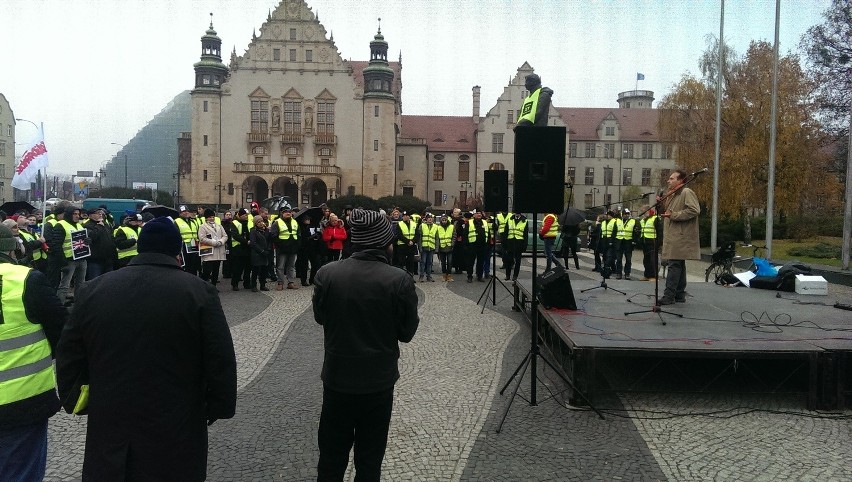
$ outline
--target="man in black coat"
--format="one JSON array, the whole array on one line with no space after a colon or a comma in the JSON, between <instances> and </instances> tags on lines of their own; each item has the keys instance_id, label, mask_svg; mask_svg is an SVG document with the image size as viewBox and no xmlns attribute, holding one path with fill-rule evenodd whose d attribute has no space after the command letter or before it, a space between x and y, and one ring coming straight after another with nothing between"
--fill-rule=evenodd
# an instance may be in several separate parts
<instances>
[{"instance_id":1,"label":"man in black coat","mask_svg":"<svg viewBox=\"0 0 852 482\"><path fill-rule=\"evenodd\" d=\"M249 214L247 210L243 208L238 211L236 216L227 232L231 245L229 249L231 269L232 273L231 279L232 291L238 291L240 282L242 279L243 288L248 289L251 287L251 267L249 241L249 237L253 222L249 222Z\"/></svg>"},{"instance_id":2,"label":"man in black coat","mask_svg":"<svg viewBox=\"0 0 852 482\"><path fill-rule=\"evenodd\" d=\"M207 456L207 426L217 419L230 418L235 414L236 394L236 360L231 336L215 287L194 275L181 270L176 260L182 245L179 231L169 218L163 217L145 223L138 240L138 254L126 268L105 274L82 285L71 318L63 330L56 357L57 375L60 396L67 411L73 410L76 400L69 396L79 384L87 382L89 387L87 438L83 468L83 480L122 480L201 481L206 478Z\"/></svg>"},{"instance_id":3,"label":"man in black coat","mask_svg":"<svg viewBox=\"0 0 852 482\"><path fill-rule=\"evenodd\" d=\"M101 275L106 272L112 271L116 257L116 246L113 235L112 229L105 220L103 209L97 208L89 211L89 218L83 225L87 230L90 241L91 255L88 260L87 265L86 280L88 281ZM135 238L133 242L135 245Z\"/></svg>"},{"instance_id":4,"label":"man in black coat","mask_svg":"<svg viewBox=\"0 0 852 482\"><path fill-rule=\"evenodd\" d=\"M391 245L395 240L389 220L378 212L354 209L350 219L354 253L351 257L324 265L316 275L313 302L315 321L323 326L325 352L321 378L323 382L323 402L318 434L319 449L318 480L342 480L349 461L349 453L354 443L356 480L380 480L381 466L386 447L393 402L393 388L399 377L398 360L400 355L399 342L410 342L418 328L417 297L412 278L404 271L389 264L392 254Z\"/></svg>"}]
</instances>

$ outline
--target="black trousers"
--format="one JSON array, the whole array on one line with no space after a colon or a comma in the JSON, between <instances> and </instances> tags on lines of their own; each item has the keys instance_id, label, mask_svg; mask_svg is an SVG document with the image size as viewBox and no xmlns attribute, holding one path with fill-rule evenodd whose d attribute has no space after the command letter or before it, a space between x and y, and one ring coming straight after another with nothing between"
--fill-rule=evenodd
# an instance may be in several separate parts
<instances>
[{"instance_id":1,"label":"black trousers","mask_svg":"<svg viewBox=\"0 0 852 482\"><path fill-rule=\"evenodd\" d=\"M244 288L251 288L251 271L250 258L247 256L242 256L236 255L231 257L231 282L232 286L239 286L241 279Z\"/></svg>"},{"instance_id":2,"label":"black trousers","mask_svg":"<svg viewBox=\"0 0 852 482\"><path fill-rule=\"evenodd\" d=\"M655 238L649 238L644 241L643 249L644 259L643 257L644 277L649 278L657 278L657 268L659 267L658 252Z\"/></svg>"},{"instance_id":3,"label":"black trousers","mask_svg":"<svg viewBox=\"0 0 852 482\"><path fill-rule=\"evenodd\" d=\"M320 266L319 256L315 250L300 250L297 255L295 264L296 276L304 283L313 283L314 278ZM310 275L308 278L308 265L310 262Z\"/></svg>"},{"instance_id":4,"label":"black trousers","mask_svg":"<svg viewBox=\"0 0 852 482\"><path fill-rule=\"evenodd\" d=\"M221 261L219 259L215 261L203 261L202 264L201 276L200 277L204 280L209 282L214 285L218 284L219 280L219 274Z\"/></svg>"},{"instance_id":5,"label":"black trousers","mask_svg":"<svg viewBox=\"0 0 852 482\"><path fill-rule=\"evenodd\" d=\"M355 481L380 481L382 459L385 453L393 402L393 388L382 392L366 394L351 394L338 392L324 387L322 409L318 433L318 443L320 452L317 481L342 481L348 463L350 450L354 447Z\"/></svg>"},{"instance_id":6,"label":"black trousers","mask_svg":"<svg viewBox=\"0 0 852 482\"><path fill-rule=\"evenodd\" d=\"M579 269L579 260L578 258L579 244L576 236L569 236L563 235L563 239L562 254L566 270L569 265L569 260L573 257L574 262L576 269Z\"/></svg>"}]
</instances>

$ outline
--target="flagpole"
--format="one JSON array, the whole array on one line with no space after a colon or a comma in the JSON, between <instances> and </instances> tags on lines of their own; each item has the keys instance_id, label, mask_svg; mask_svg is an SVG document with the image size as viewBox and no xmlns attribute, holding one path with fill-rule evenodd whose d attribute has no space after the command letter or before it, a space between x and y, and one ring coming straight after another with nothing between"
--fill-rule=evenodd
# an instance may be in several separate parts
<instances>
[{"instance_id":1,"label":"flagpole","mask_svg":"<svg viewBox=\"0 0 852 482\"><path fill-rule=\"evenodd\" d=\"M47 216L46 209L46 200L47 178L47 166L45 166L42 171L43 171L42 201L42 205L43 217L42 216L43 223ZM40 122L41 128L41 132L42 140L44 140L44 133L43 122L44 121Z\"/></svg>"}]
</instances>

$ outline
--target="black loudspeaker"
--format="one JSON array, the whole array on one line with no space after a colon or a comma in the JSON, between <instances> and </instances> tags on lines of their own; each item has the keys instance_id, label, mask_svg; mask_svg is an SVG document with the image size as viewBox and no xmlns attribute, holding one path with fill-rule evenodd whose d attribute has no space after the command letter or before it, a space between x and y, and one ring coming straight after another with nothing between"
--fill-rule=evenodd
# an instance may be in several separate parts
<instances>
[{"instance_id":1,"label":"black loudspeaker","mask_svg":"<svg viewBox=\"0 0 852 482\"><path fill-rule=\"evenodd\" d=\"M539 300L542 306L548 309L553 308L558 308L576 310L577 308L568 272L562 267L557 266L550 270L538 276Z\"/></svg>"},{"instance_id":2,"label":"black loudspeaker","mask_svg":"<svg viewBox=\"0 0 852 482\"><path fill-rule=\"evenodd\" d=\"M514 183L514 196L513 211L524 213L561 213L564 209L566 133L566 127L549 126L545 127L527 126L520 126L515 128Z\"/></svg>"},{"instance_id":3,"label":"black loudspeaker","mask_svg":"<svg viewBox=\"0 0 852 482\"><path fill-rule=\"evenodd\" d=\"M488 212L494 213L499 212L508 212L508 170L486 170L484 173L484 200L483 209Z\"/></svg>"}]
</instances>

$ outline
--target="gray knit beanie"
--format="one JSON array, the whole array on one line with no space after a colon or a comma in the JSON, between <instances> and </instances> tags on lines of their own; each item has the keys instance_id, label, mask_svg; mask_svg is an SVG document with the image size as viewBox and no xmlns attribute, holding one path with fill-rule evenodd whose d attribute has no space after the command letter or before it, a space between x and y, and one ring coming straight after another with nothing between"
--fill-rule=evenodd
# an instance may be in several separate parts
<instances>
[{"instance_id":1,"label":"gray knit beanie","mask_svg":"<svg viewBox=\"0 0 852 482\"><path fill-rule=\"evenodd\" d=\"M384 216L377 212L360 209L354 209L350 215L351 235L351 240L353 244L368 248L384 248L393 242L395 238L392 230L390 221Z\"/></svg>"}]
</instances>

